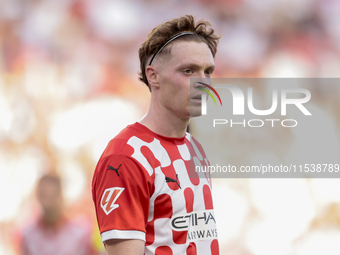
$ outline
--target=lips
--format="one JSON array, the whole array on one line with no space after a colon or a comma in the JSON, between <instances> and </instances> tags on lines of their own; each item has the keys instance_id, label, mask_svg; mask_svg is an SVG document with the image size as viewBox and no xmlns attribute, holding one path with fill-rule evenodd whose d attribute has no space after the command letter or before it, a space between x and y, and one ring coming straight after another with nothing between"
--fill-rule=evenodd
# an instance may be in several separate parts
<instances>
[{"instance_id":1,"label":"lips","mask_svg":"<svg viewBox=\"0 0 340 255\"><path fill-rule=\"evenodd\" d=\"M198 94L190 98L193 99L200 99L201 101L202 95L203 94Z\"/></svg>"}]
</instances>

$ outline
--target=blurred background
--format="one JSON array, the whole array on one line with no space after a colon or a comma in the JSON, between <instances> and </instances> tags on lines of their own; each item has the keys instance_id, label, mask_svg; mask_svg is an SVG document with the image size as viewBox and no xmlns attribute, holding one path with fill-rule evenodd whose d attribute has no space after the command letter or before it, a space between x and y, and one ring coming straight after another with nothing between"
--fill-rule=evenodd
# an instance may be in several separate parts
<instances>
[{"instance_id":1,"label":"blurred background","mask_svg":"<svg viewBox=\"0 0 340 255\"><path fill-rule=\"evenodd\" d=\"M209 20L218 34L222 34L215 60L217 68L213 77L340 77L340 2L336 0L169 0L162 1L151 0L0 0L0 255L19 255L19 246L23 230L41 215L41 207L36 199L35 191L39 178L46 173L56 174L62 177L65 209L67 216L91 234L91 242L98 253L104 251L98 236L91 194L91 180L96 163L108 141L127 125L139 120L147 110L150 94L146 86L138 81L139 62L138 49L153 27L164 21L186 14ZM340 254L340 184L338 180L322 179L213 179L214 199L221 254L244 255ZM339 104L340 90L332 91L319 87L314 95L332 103L324 116L338 138L340 118ZM284 144L288 151L294 149ZM339 146L339 139L333 142Z\"/></svg>"}]
</instances>

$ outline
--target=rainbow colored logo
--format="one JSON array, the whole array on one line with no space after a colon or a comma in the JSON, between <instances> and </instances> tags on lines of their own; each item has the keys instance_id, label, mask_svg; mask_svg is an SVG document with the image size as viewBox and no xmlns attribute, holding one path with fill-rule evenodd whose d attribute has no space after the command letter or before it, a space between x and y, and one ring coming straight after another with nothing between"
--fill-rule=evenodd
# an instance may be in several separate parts
<instances>
[{"instance_id":1,"label":"rainbow colored logo","mask_svg":"<svg viewBox=\"0 0 340 255\"><path fill-rule=\"evenodd\" d=\"M216 90L211 86L207 84L200 82L196 82L199 84L203 85L207 87L216 94L217 98L218 98L221 105L222 107L222 102L220 97ZM217 105L216 101L213 95L206 89L199 87L197 87L207 93L213 100L215 104L216 105Z\"/></svg>"}]
</instances>

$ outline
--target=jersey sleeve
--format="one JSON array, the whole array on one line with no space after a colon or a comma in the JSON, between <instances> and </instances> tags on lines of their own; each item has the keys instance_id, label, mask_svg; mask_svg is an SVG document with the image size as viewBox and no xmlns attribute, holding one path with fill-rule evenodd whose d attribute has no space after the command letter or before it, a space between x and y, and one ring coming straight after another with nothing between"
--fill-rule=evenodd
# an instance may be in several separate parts
<instances>
[{"instance_id":1,"label":"jersey sleeve","mask_svg":"<svg viewBox=\"0 0 340 255\"><path fill-rule=\"evenodd\" d=\"M110 155L98 162L92 184L92 194L95 205L96 212L99 228L103 242L110 239L139 239L145 241L146 225L148 218L150 200L153 184L152 179L149 174L137 161L130 157L123 155Z\"/></svg>"}]
</instances>

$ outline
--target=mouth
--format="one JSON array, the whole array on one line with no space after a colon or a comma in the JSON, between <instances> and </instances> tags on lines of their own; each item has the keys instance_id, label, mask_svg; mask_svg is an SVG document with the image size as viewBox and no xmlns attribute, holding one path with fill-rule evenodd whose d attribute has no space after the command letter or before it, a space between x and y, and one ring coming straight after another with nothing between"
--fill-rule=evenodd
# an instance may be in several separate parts
<instances>
[{"instance_id":1,"label":"mouth","mask_svg":"<svg viewBox=\"0 0 340 255\"><path fill-rule=\"evenodd\" d=\"M199 97L195 97L191 98L191 102L194 104L201 105L202 101L202 100L200 96Z\"/></svg>"},{"instance_id":2,"label":"mouth","mask_svg":"<svg viewBox=\"0 0 340 255\"><path fill-rule=\"evenodd\" d=\"M201 100L202 98L202 94L198 94L192 97L190 98L193 100Z\"/></svg>"}]
</instances>

